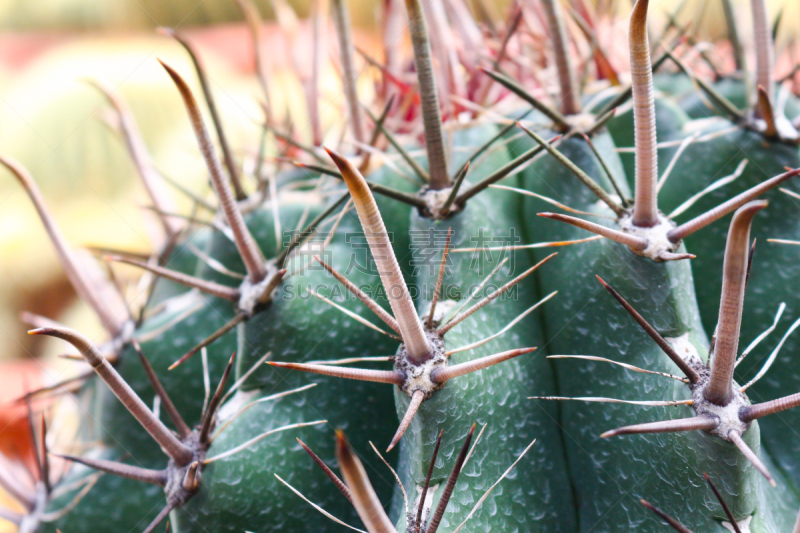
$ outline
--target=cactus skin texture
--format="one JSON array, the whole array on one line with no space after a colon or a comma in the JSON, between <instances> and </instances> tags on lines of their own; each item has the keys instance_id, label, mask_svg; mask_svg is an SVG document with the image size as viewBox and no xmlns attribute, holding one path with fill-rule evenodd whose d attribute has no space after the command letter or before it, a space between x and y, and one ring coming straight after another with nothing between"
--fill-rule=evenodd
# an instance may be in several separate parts
<instances>
[{"instance_id":1,"label":"cactus skin texture","mask_svg":"<svg viewBox=\"0 0 800 533\"><path fill-rule=\"evenodd\" d=\"M656 99L655 104L657 135L658 143L673 141L683 137L683 131L690 119L685 113L672 99ZM634 148L633 128L633 114L632 110L617 115L609 121L608 130L617 148ZM619 153L625 174L629 180L629 186L633 187L632 177L634 176L634 154L629 152ZM658 153L659 168L666 169L678 149L678 147L660 149ZM609 153L605 150L604 155Z\"/></svg>"},{"instance_id":2,"label":"cactus skin texture","mask_svg":"<svg viewBox=\"0 0 800 533\"><path fill-rule=\"evenodd\" d=\"M578 486L582 525L609 532L624 521L641 531L647 513L633 502L621 501L608 487L616 484L620 491L659 491L670 485L675 499L662 501L662 508L683 509L691 505L689 526L701 527L718 512L704 499L694 499L686 493L701 473L714 470L736 516L742 518L755 513L754 524L762 524L762 531L781 531L788 515L766 510L767 502L760 497L762 477L731 444L697 431L688 435L655 435L642 437L640 442L598 439L599 434L618 423L635 424L653 420L653 411L666 411L669 418L684 418L692 413L687 407L633 407L628 405L567 402L561 405L561 420L566 434L574 437L566 442L571 471L589 472ZM546 327L551 334L548 347L551 354L600 356L650 370L675 374L680 372L620 308L606 295L591 286L594 275L609 276L624 295L664 337L677 340L675 347L689 345L700 354L708 353L708 342L700 323L691 271L687 261L657 263L633 254L625 246L605 240L567 247L559 255L583 267L577 272L554 269L537 273L542 285L563 287L564 298L543 309ZM632 374L606 363L583 363L577 372L572 361L560 361L557 365L560 395L567 397L600 397L630 400L687 400L687 386L660 376ZM542 158L527 177L529 190L553 189L545 183L536 183L546 177L550 184L564 184L556 196L572 207L610 216L611 212L596 201L580 203L581 189L570 195L568 185L573 177L563 170L545 166L548 161ZM582 230L555 227L548 235L548 240L568 240L584 236ZM759 433L755 423L745 437L751 447L758 447ZM784 489L777 500L794 502L793 494ZM540 221L528 225L530 235L542 232ZM585 170L593 168L590 161L581 165ZM526 214L535 213L537 209L527 209ZM647 527L660 530L648 521Z\"/></svg>"},{"instance_id":3,"label":"cactus skin texture","mask_svg":"<svg viewBox=\"0 0 800 533\"><path fill-rule=\"evenodd\" d=\"M719 490L718 485L712 481L708 474L704 473L704 477L714 495L713 503L709 500L710 505L718 504L719 508L714 521L710 521L702 526L702 531L712 530L721 532L733 530L733 531L752 530L765 530L788 531L791 526L791 522L767 525L757 516L747 523L738 523L732 510ZM654 521L664 522L680 533L692 532L685 524L644 499L640 499L640 503L652 512ZM783 506L786 502L768 498L767 503L769 510L766 515L773 516L782 514L776 510ZM800 523L796 523L793 531L796 531Z\"/></svg>"},{"instance_id":4,"label":"cactus skin texture","mask_svg":"<svg viewBox=\"0 0 800 533\"><path fill-rule=\"evenodd\" d=\"M408 494L417 494L425 479L430 458L440 429L445 431L439 454L444 458L451 458L459 451L461 436L457 431L472 421L487 428L465 472L467 480L480 473L482 484L459 482L458 497L451 501L441 526L450 532L464 520L491 480L497 479L520 452L533 440L537 441L514 478L504 480L502 492L493 492L469 523L467 530L476 531L498 528L508 531L574 531L575 525L570 516L574 507L561 446L561 437L555 425L555 405L542 409L526 404L528 394L550 394L554 392L552 373L546 360L537 352L455 379L423 404L401 443L399 471ZM451 227L453 232L451 247L456 250L462 248L502 246L521 231L520 202L517 196L490 189L470 199L463 210L440 222L412 213L412 235L423 236L432 232L436 237L435 250L443 247L442 237ZM454 252L450 254L442 290L443 294L459 294L458 303L463 303L470 288L477 286L504 257L514 254L507 263L494 277L488 285L497 287L530 268L532 264L524 250L517 252ZM535 285L530 276L518 284L512 293L487 305L486 311L476 323L471 316L445 335L445 349L452 349L472 343L497 333L537 301ZM451 365L522 346L539 346L543 341L537 309L509 332L479 348L450 356ZM495 127L478 125L455 131L452 143L465 149L454 156L453 166L462 164L458 157L479 147L498 132ZM417 269L416 283L422 297L418 304L421 314L427 314L430 292L436 281L441 253L437 253L435 262L421 262ZM477 180L510 160L505 148L499 147L470 169L470 176ZM440 467L438 461L431 483L441 483L446 476L448 460ZM402 417L409 400L405 394L396 391L397 413ZM403 503L395 494L393 509L396 515ZM557 268L558 258L540 268ZM397 531L404 531L405 519L401 515ZM546 472L547 484L538 483L542 472ZM507 185L516 185L516 177L501 182ZM489 238L483 243L474 240L483 234ZM483 291L473 299L475 303L489 291Z\"/></svg>"},{"instance_id":5,"label":"cactus skin texture","mask_svg":"<svg viewBox=\"0 0 800 533\"><path fill-rule=\"evenodd\" d=\"M43 524L38 531L50 533L67 530L76 531L95 531L98 523L119 524L129 524L143 530L150 521L156 517L163 503L163 489L154 485L147 485L140 482L109 475L102 475L90 492L92 503L91 507L84 499L70 512L57 521ZM76 491L72 491L51 501L49 507L52 510L62 509L72 501L76 495ZM63 481L67 483L96 473L87 467L73 467L69 476ZM99 451L98 457L118 460L125 452L121 450L111 448ZM120 499L120 494L126 495Z\"/></svg>"},{"instance_id":6,"label":"cactus skin texture","mask_svg":"<svg viewBox=\"0 0 800 533\"><path fill-rule=\"evenodd\" d=\"M754 33L760 37L755 40L757 84L765 89L758 99L740 81L726 80L717 89L740 110L755 105L742 120L718 118L712 122L688 123L687 132L699 131L703 134L721 133L707 142L690 145L682 158L680 171L665 184L662 196L668 210L680 204L678 197L696 193L715 179L729 174L733 160L749 159L749 163L739 179L699 200L685 214L692 215L701 212L724 195L736 194L787 168L797 168L800 164L797 146L796 130L785 119L797 113L797 99L790 95L783 106L778 105L780 89L771 94L774 44L768 31L763 1L751 1ZM767 239L795 239L798 233L798 214L796 200L778 190L765 194L771 205L756 218L753 230L759 241L745 304L748 315L742 326L742 340L748 343L770 327L779 303L784 302L789 312L777 326L779 332L794 320L800 307L796 291L786 290L799 273L793 248L763 241ZM719 299L719 283L725 239L724 225L714 225L706 231L689 237L686 242L688 249L705 250L693 263L694 270L708 275L709 283L697 284L698 302L706 331L713 332L716 303ZM762 420L764 445L787 475L795 491L800 487L800 464L797 459L800 446L796 439L787 439L780 436L789 427L795 427L800 420L797 412L789 411L782 417ZM797 353L800 343L795 335L790 335L771 369L776 377L759 380L749 392L755 400L795 393L800 385L790 354ZM758 349L738 370L742 381L747 381L759 371L776 339ZM761 120L767 117L761 100L771 96L771 114L778 131L773 133ZM797 179L785 184L787 191L798 191ZM683 99L680 105L694 115Z\"/></svg>"},{"instance_id":7,"label":"cactus skin texture","mask_svg":"<svg viewBox=\"0 0 800 533\"><path fill-rule=\"evenodd\" d=\"M800 162L796 147L766 140L757 132L740 128L709 142L690 145L684 153L680 172L670 177L661 192L667 210L679 205L678 196L685 197L701 190L714 180L732 173L743 157L750 160L740 178L729 185L711 193L694 204L683 216L690 217L707 209L723 198L736 194L780 172L786 167L797 168ZM779 191L771 191L764 196L771 204L755 219L753 231L758 240L745 305L747 317L742 326L742 341L747 344L771 326L779 304L785 302L788 309L775 331L782 332L797 318L800 302L797 291L787 290L800 274L795 247L765 242L769 239L796 239L800 231L800 222L796 200ZM706 331L713 332L720 291L720 275L724 250L726 218L687 239L686 246L691 250L706 250L691 262L695 272L702 272L708 282L696 284L698 302ZM795 488L800 487L800 442L780 436L800 422L797 411L788 411L779 418L768 418L762 421L764 444L787 475ZM752 397L759 400L784 396L800 390L800 383L791 357L800 349L798 337L793 335L788 338L770 371L771 376L781 376L760 380L749 392ZM757 373L780 338L777 332L744 361L738 371L741 381L746 382ZM719 124L705 131L719 131L732 126L726 119L718 119ZM800 191L796 177L784 185L787 190ZM714 176L706 180L698 179L698 176Z\"/></svg>"},{"instance_id":8,"label":"cactus skin texture","mask_svg":"<svg viewBox=\"0 0 800 533\"><path fill-rule=\"evenodd\" d=\"M273 479L276 472L311 499L345 521L352 522L357 518L351 506L326 488L324 477L308 460L290 432L262 440L250 450L210 465L203 475L204 490L184 508L174 512L174 531L200 531L211 526L215 531L272 530L277 527L298 530L311 519L318 520L319 515ZM288 360L339 359L368 353L389 355L395 350L396 342L367 328L306 292L309 287L337 300L349 295L328 272L315 263L309 270L285 281L271 305L240 328L239 347L242 353L235 371L237 380L270 350L275 359ZM392 402L391 393L382 386L364 382L334 382L294 397L260 404L238 419L207 452L212 456L274 428L301 422L314 411L317 420L330 413L332 426L353 427L352 438L365 447L368 439L388 441L393 430L373 415L377 409ZM202 308L213 320L209 326L191 320L196 314L183 322L200 336L188 342L180 338L181 322L164 334L170 341L158 343L159 338L143 345L144 350L153 342L164 351L154 353L165 367L233 315L230 303L216 298ZM304 375L290 375L283 371L263 366L242 384L239 407L265 396L313 382ZM342 222L328 252L320 258L331 260L336 269L345 272L352 257L352 248L344 243L347 235L358 238L361 233L349 214ZM268 208L250 214L248 226L262 250L275 250L273 214ZM233 272L245 270L231 242L217 231L206 251ZM169 378L181 371L202 400L202 372L198 356L165 375ZM143 454L157 454L140 429L118 421L115 426L127 433L115 436L125 442L142 441ZM209 359L212 376L220 361L218 349L236 349L236 332L231 332L210 346ZM321 453L333 452L330 433L312 429L301 437ZM289 205L281 210L282 228L295 228L303 208ZM376 286L377 276L354 271L348 277L359 285ZM157 315L143 324L141 334L169 319ZM220 282L231 281L205 267L205 277ZM375 485L385 499L391 493L392 485L385 483ZM168 391L183 390L179 381L164 381ZM122 372L128 380L138 384L145 376ZM311 255L300 255L292 265L300 266L311 260ZM109 410L124 421L131 417L113 406ZM200 407L196 399L181 395L195 410ZM321 520L319 531L338 525ZM343 303L364 315L363 308ZM125 360L122 369L136 362ZM318 335L310 331L325 327ZM181 368L191 366L191 373Z\"/></svg>"},{"instance_id":9,"label":"cactus skin texture","mask_svg":"<svg viewBox=\"0 0 800 533\"><path fill-rule=\"evenodd\" d=\"M217 531L237 531L242 528L269 531L274 527L300 531L310 520L320 531L340 527L325 519L275 480L273 474L279 475L313 501L347 523L356 521L355 511L340 495L330 490L323 475L308 459L290 432L273 439L266 439L249 451L216 464L208 473L222 488L189 505L177 520L179 531L193 531L212 525ZM286 362L306 362L314 360L332 360L369 355L390 355L395 351L397 342L366 327L306 292L310 288L372 321L370 313L346 291L337 280L315 262L304 273L285 279L269 308L251 319L244 327L239 340L243 355L237 367L237 376L241 376L267 352L273 352L271 359ZM229 444L244 441L269 428L300 422L314 412L315 419L327 418L332 427L348 427L351 439L362 448L368 447L367 441L388 442L394 429L374 413L392 403L391 390L379 384L338 380L263 366L242 384L242 395L254 398L315 382L320 385L302 394L304 399L292 398L253 409L224 439ZM357 258L345 238L363 242L363 235L351 213L343 219L331 244L320 258L344 274L353 258L363 263L366 258L363 248ZM330 425L327 431L304 432L300 437L321 456L331 456L333 452ZM354 269L346 276L359 286L375 287L380 285L376 273ZM386 498L391 494L392 484L375 483L380 496ZM295 260L298 266L313 260L312 255L300 254ZM263 216L262 221L271 220L271 216Z\"/></svg>"},{"instance_id":10,"label":"cactus skin texture","mask_svg":"<svg viewBox=\"0 0 800 533\"><path fill-rule=\"evenodd\" d=\"M199 358L185 368L179 367L170 373L166 370L178 354L203 340L209 331L214 331L226 321L225 310L192 298L193 293L185 293L181 298L182 303L176 310L158 315L147 321L137 333L145 334L160 327L182 313L188 306L200 304L199 310L150 341L142 343L142 348L148 355L164 386L174 399L176 406L190 420L198 420L202 405L203 389L203 376ZM163 500L163 488L107 474L99 479L92 491L91 500L85 499L61 519L47 525L46 531L89 530L100 521L116 524L138 524L142 530L157 515ZM98 439L103 442L91 456L128 462L147 468L163 468L163 454L129 413L110 393L104 385L92 382L86 385L93 403L94 434L83 436L88 443ZM123 377L142 398L152 400L154 393L132 349L128 347L122 353L121 360L117 367ZM225 351L229 354L236 349L235 335L227 335L209 348L209 373L216 376L222 373ZM52 501L51 507L57 510L70 501L75 494L72 490L66 497ZM91 469L77 468L73 475L79 477L93 474ZM126 494L121 502L118 494Z\"/></svg>"},{"instance_id":11,"label":"cactus skin texture","mask_svg":"<svg viewBox=\"0 0 800 533\"><path fill-rule=\"evenodd\" d=\"M599 291L594 277L610 276L609 282L624 294L665 337L678 337L691 332L691 340L702 354L707 344L695 307L691 271L686 262L656 263L631 253L625 246L604 240L566 247L560 254L571 264L582 265L577 271L553 270L539 273L540 285L561 287L565 297L544 310L546 328L550 338L548 350L553 355L593 355L621 361L650 370L675 373L677 369L614 301ZM663 479L675 479L675 487L684 485L678 473L686 470L675 447L686 439L669 435L646 437L638 442L618 442L597 438L603 431L619 423L633 424L652 420L652 410L679 410L675 407L653 408L567 402L561 405L561 419L566 434L574 437L566 442L571 470L586 472L584 481L578 485L581 523L605 531L624 520L634 524L645 516L645 511L636 508L635 501L619 502L615 491L605 490L608 485L617 485L620 492L638 488L644 482L663 483ZM574 362L560 361L555 364L559 379L559 395L569 397L595 396L628 399L676 399L673 385L668 379L649 375L630 377L627 371L600 363L581 365L576 373ZM610 215L610 210L598 207L596 198L587 196L585 188L555 161L543 159L526 175L526 189L536 191L559 187L557 197L573 208ZM526 208L529 235L548 235L548 240L568 240L585 236L585 232L575 228L550 225L534 214L544 208L531 200ZM602 177L601 171L585 146L563 147L572 160L591 175ZM653 472L671 464L675 465L675 472ZM692 445L681 451L691 453Z\"/></svg>"},{"instance_id":12,"label":"cactus skin texture","mask_svg":"<svg viewBox=\"0 0 800 533\"><path fill-rule=\"evenodd\" d=\"M264 439L250 450L210 465L204 473L203 488L195 502L173 513L175 531L194 531L213 526L215 531L238 531L253 524L258 517L264 531L279 528L298 529L319 515L274 481L275 472L342 519L351 522L357 518L351 506L326 488L324 476L309 462L292 435L287 434ZM310 287L336 299L349 295L328 272L316 265L287 282L278 290L293 290L299 293L276 296L273 304L245 325L238 341L242 353L235 376L240 377L268 351L283 359L300 356L299 360L347 358L367 353L390 354L395 350L396 342L367 328L305 292ZM389 440L392 430L373 414L381 405L392 405L391 391L373 383L333 382L316 394L312 390L300 397L259 404L231 426L207 452L211 456L274 428L302 422L309 410L332 413L331 424L341 427L353 426L352 438L365 447L368 439ZM149 333L171 323L166 331L142 344L168 392L173 391L179 411L184 406L193 416L202 406L203 377L199 356L167 373L166 368L181 354L199 342L234 315L229 302L192 292L175 297L173 308L147 319L134 335L149 339ZM81 504L55 526L62 528L91 522L105 516L119 519L121 523L133 523L133 516L143 519L151 508L158 511L159 489L106 475L99 483L114 491L123 488L136 496L120 506L111 498ZM127 451L144 467L159 467L163 456L120 404L102 398L101 423L105 442L125 442ZM315 381L266 367L254 372L241 386L240 407L263 396ZM334 267L345 273L354 249L344 240L362 235L351 213L342 221L329 251ZM269 208L248 215L249 227L262 250L276 249L273 214ZM241 272L245 270L231 242L216 231L204 251L231 270ZM126 349L118 370L143 398L152 397L152 390L141 368ZM210 375L222 372L220 351L237 349L236 331L225 335L209 347ZM316 430L302 437L322 453L334 450L328 433ZM290 205L281 209L282 227L294 229L304 208ZM229 284L232 280L204 266L198 270L205 279ZM359 285L376 286L377 276L355 272L349 277ZM199 305L199 310L176 324L171 321L190 307ZM391 483L375 485L385 499L391 494ZM312 259L310 254L296 257L297 267ZM307 331L325 324L327 329L318 336ZM337 526L330 521L321 521L318 531ZM250 489L266 483L266 489Z\"/></svg>"},{"instance_id":13,"label":"cactus skin texture","mask_svg":"<svg viewBox=\"0 0 800 533\"><path fill-rule=\"evenodd\" d=\"M638 256L623 247L602 241L567 249L563 255L587 270L578 272L579 282L575 282L576 272L544 271L537 273L543 284L565 287L567 306L546 308L544 312L551 353L598 356L592 350L599 350L601 357L648 369L674 374L673 365L652 348L651 340L626 328L624 318L598 300L590 282L591 273L616 277L654 327L662 336L669 337L678 351L708 353L708 345L700 321L690 267L685 261L662 263ZM755 514L764 530L771 530L776 522L786 522L787 517L765 514L768 506L757 498L760 476L753 466L742 463L737 450L731 443L707 435L657 436L642 448L637 447L643 443L620 443L598 442L589 428L604 418L616 416L647 419L649 415L623 404L586 408L580 403L567 402L560 413L567 435L582 435L573 448L567 442L571 471L593 472L578 486L582 528L606 530L626 521L631 525L644 516L643 512L615 499L605 487L612 483L628 485L627 490L676 482L681 486L691 486L691 477L711 468L725 477L737 521ZM673 383L657 383L654 375L648 375L634 383L619 377L619 368L591 363L583 375L576 376L573 369L559 371L559 391L567 398L618 398L624 390L624 400L634 399L627 394L635 391L636 400L654 399L651 394L660 392L667 401L687 399L688 388L681 393ZM655 145L639 144L648 132L656 133L655 122L657 118L648 84L649 68L634 66L634 85L639 78L639 100L634 86L636 161L636 188L652 183L652 192L637 191L632 215L633 227L658 226L660 220L648 221L639 203L645 201L657 207L657 172L649 167ZM577 202L575 196L556 189L556 197L570 207L609 216L613 214L596 200ZM634 42L635 28L647 11L647 1L639 1L635 7L631 23L631 48L632 62L647 46L646 40ZM533 163L526 189L542 194L546 188L553 194L553 186L542 182L553 176L553 172L536 172L537 162ZM656 452L661 458L645 460L641 479L632 473L631 463ZM746 445L758 447L761 440L754 423L744 435ZM575 239L580 233L570 230L565 233L550 234L549 240ZM691 516L695 523L707 522L707 512L695 507ZM672 407L668 417L685 418L684 408ZM579 332L559 337L567 322ZM679 508L688 505L684 495L669 504ZM539 223L532 220L528 225L530 234L536 234ZM599 181L604 177L595 166L590 176ZM719 457L727 457L721 463L736 464L736 468L720 467ZM623 344L608 334L611 330L621 334ZM569 175L564 175L557 183L568 184ZM784 485L782 499L792 499ZM671 253L682 254L684 249L679 247ZM604 451L605 446L614 447L613 451ZM674 458L663 460L675 451ZM534 213L525 210L531 220Z\"/></svg>"}]
</instances>

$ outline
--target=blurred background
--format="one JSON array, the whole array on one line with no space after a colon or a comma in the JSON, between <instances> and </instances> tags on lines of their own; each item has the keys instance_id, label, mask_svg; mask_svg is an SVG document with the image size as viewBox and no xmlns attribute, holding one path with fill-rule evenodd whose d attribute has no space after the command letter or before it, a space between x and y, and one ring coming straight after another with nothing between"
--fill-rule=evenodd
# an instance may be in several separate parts
<instances>
[{"instance_id":1,"label":"blurred background","mask_svg":"<svg viewBox=\"0 0 800 533\"><path fill-rule=\"evenodd\" d=\"M181 100L156 58L165 60L196 85L194 73L185 52L169 37L157 31L159 27L178 28L195 44L203 58L232 146L244 163L255 157L263 116L252 41L240 7L235 0L0 0L0 153L15 158L31 171L66 238L75 246L94 246L150 253L156 248L159 232L144 191L118 132L107 99L86 82L97 79L125 99L131 108L159 172L179 186L204 195L207 189L206 174ZM12 176L2 168L0 182L0 405L69 371L69 362L59 358L58 344L27 336L21 312L37 313L90 334L100 334L100 326L89 309L77 301L27 195ZM290 114L298 137L309 137L302 81L310 69L310 0L254 0L263 20L261 50L274 114L281 120ZM716 42L726 36L721 4L716 0L651 0L651 21L658 28L682 1L681 22L692 22L696 40ZM328 27L329 55L320 85L322 125L335 127L344 115L333 28ZM351 0L348 4L356 30L355 43L378 57L382 45L379 34L384 0ZM800 3L796 0L770 0L770 17L782 16L777 45L793 44L800 31ZM0 408L0 454L25 455L25 429L18 429L19 412ZM502 24L508 14L508 0L486 0L480 4L467 2L477 17ZM604 12L628 16L629 0L596 0ZM610 48L609 54L624 74L627 48ZM189 204L186 196L173 189L177 212L187 212ZM748 0L735 1L742 22L750 20ZM366 73L361 88L367 102L373 86ZM747 23L739 25L745 43L750 39Z\"/></svg>"}]
</instances>

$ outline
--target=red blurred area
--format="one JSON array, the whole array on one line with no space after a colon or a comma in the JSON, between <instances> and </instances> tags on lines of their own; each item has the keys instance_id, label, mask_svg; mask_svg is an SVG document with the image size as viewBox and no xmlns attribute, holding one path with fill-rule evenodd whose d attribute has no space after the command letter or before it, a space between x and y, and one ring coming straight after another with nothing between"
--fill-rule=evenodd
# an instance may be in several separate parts
<instances>
[{"instance_id":1,"label":"red blurred area","mask_svg":"<svg viewBox=\"0 0 800 533\"><path fill-rule=\"evenodd\" d=\"M31 473L36 473L34 449L34 444L32 439L26 404L14 402L28 391L33 390L42 386L43 378L41 366L37 361L30 360L0 362L0 453L13 462L22 462Z\"/></svg>"}]
</instances>

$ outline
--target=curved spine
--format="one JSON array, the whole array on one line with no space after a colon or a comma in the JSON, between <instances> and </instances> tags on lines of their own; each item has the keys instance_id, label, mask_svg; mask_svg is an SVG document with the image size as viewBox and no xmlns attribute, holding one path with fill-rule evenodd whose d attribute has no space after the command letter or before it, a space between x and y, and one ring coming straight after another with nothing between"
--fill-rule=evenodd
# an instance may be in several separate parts
<instances>
[{"instance_id":1,"label":"curved spine","mask_svg":"<svg viewBox=\"0 0 800 533\"><path fill-rule=\"evenodd\" d=\"M650 0L636 0L630 22L630 54L635 137L635 198L633 210L633 224L640 227L653 227L658 221L657 191L658 171L657 144L652 69L647 29L647 12Z\"/></svg>"},{"instance_id":2,"label":"curved spine","mask_svg":"<svg viewBox=\"0 0 800 533\"><path fill-rule=\"evenodd\" d=\"M59 338L73 345L134 417L162 448L167 455L174 460L177 465L182 466L188 465L194 457L192 451L180 441L175 436L153 413L90 341L76 331L66 328L41 328L28 332L32 335L45 335Z\"/></svg>"},{"instance_id":3,"label":"curved spine","mask_svg":"<svg viewBox=\"0 0 800 533\"><path fill-rule=\"evenodd\" d=\"M726 248L723 271L722 293L719 310L716 339L711 366L711 376L704 390L704 396L709 402L723 406L728 404L732 396L733 373L737 356L750 246L749 240L751 223L756 213L768 205L766 201L757 201L744 205L734 216L731 222Z\"/></svg>"},{"instance_id":4,"label":"curved spine","mask_svg":"<svg viewBox=\"0 0 800 533\"><path fill-rule=\"evenodd\" d=\"M112 308L95 287L79 264L72 249L58 227L50 213L39 189L29 172L18 162L6 156L0 156L0 163L13 173L30 198L49 237L55 249L61 264L70 282L78 294L94 311L100 319L104 327L108 329L116 336L122 333L124 326L131 317L127 314L123 316L116 312ZM122 305L122 309L128 310Z\"/></svg>"},{"instance_id":5,"label":"curved spine","mask_svg":"<svg viewBox=\"0 0 800 533\"><path fill-rule=\"evenodd\" d=\"M186 106L199 146L207 165L214 188L219 198L220 204L233 234L236 246L247 270L251 282L257 283L265 279L267 273L263 256L254 239L244 222L243 216L237 205L229 181L224 178L220 161L216 153L209 134L194 96L183 78L170 66L159 60L177 87Z\"/></svg>"},{"instance_id":6,"label":"curved spine","mask_svg":"<svg viewBox=\"0 0 800 533\"><path fill-rule=\"evenodd\" d=\"M247 195L243 188L240 176L219 114L204 65L195 47L181 34L171 29L164 29L165 33L175 39L188 53L194 66L202 92L218 138L225 165L230 177L230 181L233 187L237 200L247 200Z\"/></svg>"},{"instance_id":7,"label":"curved spine","mask_svg":"<svg viewBox=\"0 0 800 533\"><path fill-rule=\"evenodd\" d=\"M539 216L564 222L625 245L634 250L638 251L642 251L647 247L648 243L646 239L641 237L610 228L602 225L587 221L572 216L546 212L536 214Z\"/></svg>"},{"instance_id":8,"label":"curved spine","mask_svg":"<svg viewBox=\"0 0 800 533\"><path fill-rule=\"evenodd\" d=\"M688 221L673 229L668 233L668 237L672 242L677 243L693 233L712 223L757 197L787 180L800 174L800 169L795 169L787 172L764 181L748 190L743 192L712 209Z\"/></svg>"}]
</instances>

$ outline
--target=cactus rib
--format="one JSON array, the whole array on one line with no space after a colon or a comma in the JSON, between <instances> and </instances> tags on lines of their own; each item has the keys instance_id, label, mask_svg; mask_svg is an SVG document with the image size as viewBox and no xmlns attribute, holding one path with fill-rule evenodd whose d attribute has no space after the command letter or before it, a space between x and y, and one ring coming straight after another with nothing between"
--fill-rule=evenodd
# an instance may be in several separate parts
<instances>
[{"instance_id":1,"label":"cactus rib","mask_svg":"<svg viewBox=\"0 0 800 533\"><path fill-rule=\"evenodd\" d=\"M764 477L775 487L776 482L758 457L741 437L749 429L751 420L800 405L800 393L762 404L748 405L741 390L733 388L733 371L737 354L742 311L750 248L749 244L750 226L755 213L767 205L766 201L755 201L741 207L734 216L728 236L723 277L723 284L716 338L710 351L710 365L706 367L692 356L686 358L682 365L693 367L697 377L690 382L694 400L692 404L696 416L686 419L662 421L629 426L605 432L602 437L631 434L704 430L733 443ZM701 376L695 368L700 368ZM620 304L625 302L619 297Z\"/></svg>"}]
</instances>

